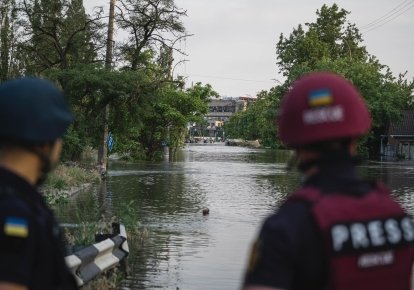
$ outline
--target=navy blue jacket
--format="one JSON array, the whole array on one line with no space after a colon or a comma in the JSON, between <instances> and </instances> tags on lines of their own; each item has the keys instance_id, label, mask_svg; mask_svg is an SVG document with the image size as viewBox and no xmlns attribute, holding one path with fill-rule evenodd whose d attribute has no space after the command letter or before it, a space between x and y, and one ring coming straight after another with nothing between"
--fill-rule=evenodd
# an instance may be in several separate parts
<instances>
[{"instance_id":1,"label":"navy blue jacket","mask_svg":"<svg viewBox=\"0 0 414 290\"><path fill-rule=\"evenodd\" d=\"M36 189L22 178L7 170L0 168L0 281L24 285L30 289L46 290L51 289L77 289L75 281L65 264L63 247L60 230L52 212Z\"/></svg>"}]
</instances>

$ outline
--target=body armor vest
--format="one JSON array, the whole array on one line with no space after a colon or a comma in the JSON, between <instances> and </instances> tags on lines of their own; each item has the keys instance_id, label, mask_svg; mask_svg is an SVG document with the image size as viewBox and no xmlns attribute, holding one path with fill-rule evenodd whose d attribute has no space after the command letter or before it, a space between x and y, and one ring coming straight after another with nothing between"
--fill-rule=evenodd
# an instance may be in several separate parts
<instances>
[{"instance_id":1,"label":"body armor vest","mask_svg":"<svg viewBox=\"0 0 414 290\"><path fill-rule=\"evenodd\" d=\"M389 191L381 184L362 196L349 195L338 193L323 193L315 187L305 187L300 189L290 197L287 201L304 201L309 203L316 223L322 235L328 267L327 272L328 276L327 289L332 290L358 289L365 290L371 289L380 290L410 290L410 284L414 250L414 225L410 217L406 215L400 205L390 197Z\"/></svg>"}]
</instances>

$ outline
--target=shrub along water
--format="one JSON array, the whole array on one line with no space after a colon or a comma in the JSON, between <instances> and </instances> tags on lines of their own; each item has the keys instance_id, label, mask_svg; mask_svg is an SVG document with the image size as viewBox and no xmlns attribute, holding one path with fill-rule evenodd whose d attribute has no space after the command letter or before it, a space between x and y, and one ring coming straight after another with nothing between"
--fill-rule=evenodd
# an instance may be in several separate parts
<instances>
[{"instance_id":1,"label":"shrub along water","mask_svg":"<svg viewBox=\"0 0 414 290\"><path fill-rule=\"evenodd\" d=\"M98 182L100 181L100 177L99 172L95 169L91 169L83 168L77 165L59 165L48 177L42 189L47 202L52 205L62 202L64 202L74 193L86 185Z\"/></svg>"}]
</instances>

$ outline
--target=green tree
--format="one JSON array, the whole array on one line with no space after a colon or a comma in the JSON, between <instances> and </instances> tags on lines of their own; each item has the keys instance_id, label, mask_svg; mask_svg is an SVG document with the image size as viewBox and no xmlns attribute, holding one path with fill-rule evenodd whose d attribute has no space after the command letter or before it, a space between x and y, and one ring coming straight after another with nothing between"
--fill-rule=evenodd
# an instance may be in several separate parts
<instances>
[{"instance_id":1,"label":"green tree","mask_svg":"<svg viewBox=\"0 0 414 290\"><path fill-rule=\"evenodd\" d=\"M149 50L153 54L163 48L168 47L173 48L176 39L185 36L185 30L181 18L186 16L186 12L176 6L173 0L159 0L155 1L149 0L119 0L118 11L116 16L117 22L120 28L128 32L130 36L127 41L119 45L120 55L130 69L135 70L145 64L146 54ZM167 37L172 37L172 41Z\"/></svg>"},{"instance_id":2,"label":"green tree","mask_svg":"<svg viewBox=\"0 0 414 290\"><path fill-rule=\"evenodd\" d=\"M344 76L356 85L365 99L373 117L373 128L369 135L363 139L360 145L362 153L369 157L378 154L379 139L391 120L398 120L402 109L412 108L412 98L414 86L413 81L407 81L404 74L395 77L387 66L380 63L375 56L370 55L362 44L363 40L358 28L347 20L348 12L334 4L330 6L324 5L316 13L317 18L315 22L298 25L288 37L281 34L276 46L277 62L280 71L286 78L285 83L267 92L261 93L257 102L245 112L236 115L229 125L230 132L244 138L259 138L266 144L277 144L276 134L272 136L271 132L261 131L262 127L275 129L271 126L276 119L275 113L279 107L280 99L295 80L304 74L314 71L333 71Z\"/></svg>"},{"instance_id":3,"label":"green tree","mask_svg":"<svg viewBox=\"0 0 414 290\"><path fill-rule=\"evenodd\" d=\"M365 61L369 56L364 46L361 45L362 41L362 37L355 25L348 22L346 18L349 12L339 8L335 3L330 7L324 4L321 9L316 11L317 19L315 23L305 23L306 31L301 24L287 37L281 34L276 47L277 63L281 73L288 78L297 65L306 65L312 68L318 62L325 59L335 60L341 58L349 58L356 61Z\"/></svg>"},{"instance_id":4,"label":"green tree","mask_svg":"<svg viewBox=\"0 0 414 290\"><path fill-rule=\"evenodd\" d=\"M111 104L111 118L109 126L112 131L119 132L119 135L128 134L131 124L140 123L140 116L141 110L144 106L142 104L151 90L152 89L146 75L142 72L138 71L110 71L98 65L85 65L71 69L51 71L47 76L53 80L65 80L65 93L70 96L72 108L76 116L76 120L73 126L73 132L74 138L81 140L82 146L70 149L71 153L70 158L75 159L79 156L83 147L89 145L97 148L99 144L103 127L101 120L103 120L105 108L107 104Z\"/></svg>"},{"instance_id":5,"label":"green tree","mask_svg":"<svg viewBox=\"0 0 414 290\"><path fill-rule=\"evenodd\" d=\"M207 97L214 94L212 87L199 84L187 90L183 90L183 80L179 78L174 80L172 74L174 60L173 53L179 51L173 47L177 40L187 37L181 18L185 15L185 11L177 7L173 0L119 0L116 17L119 33L125 32L132 36L124 43L115 43L116 50L114 70L104 69L103 60L103 52L106 42L103 21L104 9L97 9L92 16L86 14L82 0L3 0L0 4L0 77L2 81L13 75L22 74L36 75L49 78L59 84L69 98L76 120L70 129L64 140L64 158L75 160L79 158L85 146L97 148L100 142L106 105L110 105L109 128L118 141L116 150L132 152L136 157L152 159L162 150L161 141L168 141L173 153L182 143L188 122L197 122L207 111Z\"/></svg>"},{"instance_id":6,"label":"green tree","mask_svg":"<svg viewBox=\"0 0 414 290\"><path fill-rule=\"evenodd\" d=\"M202 122L204 116L208 110L208 97L217 96L210 85L204 85L198 83L194 86L184 91L175 88L168 85L159 89L150 101L151 105L145 113L144 118L144 122L146 126L142 128L138 138L144 149L148 159L153 159L162 149L162 142L166 141L170 148L170 157L173 158L177 149L183 144L185 136L187 132L187 124L195 122L198 123Z\"/></svg>"},{"instance_id":7,"label":"green tree","mask_svg":"<svg viewBox=\"0 0 414 290\"><path fill-rule=\"evenodd\" d=\"M254 140L258 139L264 147L278 148L280 145L276 138L276 116L280 101L282 86L278 86L266 91L260 92L256 101L248 106L246 111L237 112L236 114L232 116L229 122L225 126L226 135L230 138L242 138L248 140Z\"/></svg>"},{"instance_id":8,"label":"green tree","mask_svg":"<svg viewBox=\"0 0 414 290\"><path fill-rule=\"evenodd\" d=\"M331 71L341 74L353 82L358 88L369 106L373 119L373 129L369 136L363 139L360 147L366 155L374 156L379 152L378 148L380 135L385 133L385 129L391 120L397 120L400 116L400 111L410 106L413 87L413 82L404 81L404 74L394 77L389 68L378 61L375 56L370 55L362 44L362 37L355 25L348 22L346 18L349 12L334 4L331 6L323 5L321 9L317 11L317 20L313 23L306 23L307 31L303 30L301 25L291 33L288 38L281 35L276 49L279 69L287 79L287 86L301 75L314 71Z\"/></svg>"},{"instance_id":9,"label":"green tree","mask_svg":"<svg viewBox=\"0 0 414 290\"><path fill-rule=\"evenodd\" d=\"M102 37L100 29L102 28L100 21L103 16L99 13L93 17L87 17L81 0L21 0L20 11L21 26L25 34L23 36L24 41L20 42L20 48L25 56L25 65L27 73L38 74L50 69L66 69L71 68L80 63L89 63L96 62L96 53L102 46ZM62 87L65 82L61 82Z\"/></svg>"}]
</instances>

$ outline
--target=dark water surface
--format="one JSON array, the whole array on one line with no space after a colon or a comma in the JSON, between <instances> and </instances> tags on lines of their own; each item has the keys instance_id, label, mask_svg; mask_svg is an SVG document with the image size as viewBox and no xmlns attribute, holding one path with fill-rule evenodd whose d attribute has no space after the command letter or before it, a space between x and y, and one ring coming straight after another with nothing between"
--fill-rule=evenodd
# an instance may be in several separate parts
<instances>
[{"instance_id":1,"label":"dark water surface","mask_svg":"<svg viewBox=\"0 0 414 290\"><path fill-rule=\"evenodd\" d=\"M131 289L216 290L239 289L249 249L263 218L274 211L289 191L293 190L300 182L300 178L296 172L286 172L286 163L290 156L288 151L259 150L210 144L187 146L180 154L177 162L146 163L132 164L111 163L107 184L88 192L81 193L59 213L62 222L94 222L102 215L107 217L116 216L136 220L141 231L145 233L142 244L135 239L135 245L130 242L131 252L129 259L131 275L123 282L123 287ZM391 187L395 195L411 213L413 213L414 163L396 163L370 162L359 167L365 177L384 179ZM205 206L211 210L209 216L202 216L202 210Z\"/></svg>"}]
</instances>

